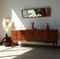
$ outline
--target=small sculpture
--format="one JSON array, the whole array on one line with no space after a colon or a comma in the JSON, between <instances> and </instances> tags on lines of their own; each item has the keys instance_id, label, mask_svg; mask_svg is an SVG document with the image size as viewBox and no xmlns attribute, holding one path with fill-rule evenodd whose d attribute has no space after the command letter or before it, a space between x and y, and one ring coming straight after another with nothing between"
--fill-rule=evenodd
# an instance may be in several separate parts
<instances>
[{"instance_id":1,"label":"small sculpture","mask_svg":"<svg viewBox=\"0 0 60 59\"><path fill-rule=\"evenodd\" d=\"M32 22L31 25L32 25L32 29L34 29L34 22Z\"/></svg>"},{"instance_id":2,"label":"small sculpture","mask_svg":"<svg viewBox=\"0 0 60 59\"><path fill-rule=\"evenodd\" d=\"M49 23L47 23L47 30L49 30Z\"/></svg>"}]
</instances>

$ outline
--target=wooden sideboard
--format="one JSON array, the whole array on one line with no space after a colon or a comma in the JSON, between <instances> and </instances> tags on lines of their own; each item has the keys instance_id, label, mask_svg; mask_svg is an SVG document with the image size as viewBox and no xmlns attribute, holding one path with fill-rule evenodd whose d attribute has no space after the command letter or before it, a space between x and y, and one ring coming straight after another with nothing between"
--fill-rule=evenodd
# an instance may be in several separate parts
<instances>
[{"instance_id":1,"label":"wooden sideboard","mask_svg":"<svg viewBox=\"0 0 60 59\"><path fill-rule=\"evenodd\" d=\"M48 29L43 29L41 30L12 30L11 32L12 44L13 47L13 43L17 41L22 41L20 42L27 41L25 42L29 41L42 42L52 43L55 47L56 42L57 44L58 36L58 30L56 29L52 29L46 30Z\"/></svg>"}]
</instances>

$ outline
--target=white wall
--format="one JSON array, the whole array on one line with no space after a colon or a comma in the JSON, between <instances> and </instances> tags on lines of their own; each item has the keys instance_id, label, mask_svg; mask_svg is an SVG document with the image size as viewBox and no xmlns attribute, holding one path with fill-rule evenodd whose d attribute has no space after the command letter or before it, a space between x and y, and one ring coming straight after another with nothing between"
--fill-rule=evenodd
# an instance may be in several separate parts
<instances>
[{"instance_id":1,"label":"white wall","mask_svg":"<svg viewBox=\"0 0 60 59\"><path fill-rule=\"evenodd\" d=\"M4 17L5 18L9 17L12 18L12 8L18 17L16 20L18 20L19 17L19 19L23 24L26 28L27 29L31 29L31 22L34 21L35 23L35 27L38 29L45 29L46 28L46 24L44 23L48 22L50 26L50 28L57 29L59 30L59 34L60 32L60 0L2 0L1 7L2 5L1 10L2 8L1 21ZM42 7L50 7L51 9L51 17L47 17L35 18L22 18L21 11L23 9L24 9L28 8L26 9L31 8L41 8ZM3 38L5 34L5 32L2 27L1 33L2 31L1 36L1 38ZM11 30L11 29L10 29L9 34ZM13 27L11 27L12 28L13 30ZM60 36L60 34L58 35ZM58 38L60 39L60 37ZM1 26L1 25L0 24L0 26Z\"/></svg>"},{"instance_id":2,"label":"white wall","mask_svg":"<svg viewBox=\"0 0 60 59\"><path fill-rule=\"evenodd\" d=\"M1 16L1 0L0 2L0 18Z\"/></svg>"},{"instance_id":3,"label":"white wall","mask_svg":"<svg viewBox=\"0 0 60 59\"><path fill-rule=\"evenodd\" d=\"M1 42L2 34L1 36L2 32L1 34L2 28L2 20L1 17L2 11L1 7L2 9L1 3L2 5L2 0L0 0L0 40Z\"/></svg>"}]
</instances>

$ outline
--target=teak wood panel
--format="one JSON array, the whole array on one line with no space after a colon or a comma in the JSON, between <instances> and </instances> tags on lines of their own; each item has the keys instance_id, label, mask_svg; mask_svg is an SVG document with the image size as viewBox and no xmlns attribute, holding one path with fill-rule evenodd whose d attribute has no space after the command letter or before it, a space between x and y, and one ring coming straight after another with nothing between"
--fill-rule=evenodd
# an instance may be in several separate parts
<instances>
[{"instance_id":1,"label":"teak wood panel","mask_svg":"<svg viewBox=\"0 0 60 59\"><path fill-rule=\"evenodd\" d=\"M36 33L35 35L36 32L35 31L27 30L25 31L20 31L21 33L22 38L20 39L24 40L29 41L34 41L36 38Z\"/></svg>"},{"instance_id":2,"label":"teak wood panel","mask_svg":"<svg viewBox=\"0 0 60 59\"><path fill-rule=\"evenodd\" d=\"M11 36L13 40L21 40L21 32L19 31L11 31Z\"/></svg>"},{"instance_id":3,"label":"teak wood panel","mask_svg":"<svg viewBox=\"0 0 60 59\"><path fill-rule=\"evenodd\" d=\"M52 29L48 30L13 30L11 31L11 35L12 41L16 40L16 41L20 40L21 41L31 41L42 42L55 43L56 43L56 42L58 39L58 30Z\"/></svg>"},{"instance_id":4,"label":"teak wood panel","mask_svg":"<svg viewBox=\"0 0 60 59\"><path fill-rule=\"evenodd\" d=\"M48 41L52 43L52 42L55 43L57 41L58 37L58 31L56 30L48 30L50 31L46 34L48 35L47 38L48 36Z\"/></svg>"}]
</instances>

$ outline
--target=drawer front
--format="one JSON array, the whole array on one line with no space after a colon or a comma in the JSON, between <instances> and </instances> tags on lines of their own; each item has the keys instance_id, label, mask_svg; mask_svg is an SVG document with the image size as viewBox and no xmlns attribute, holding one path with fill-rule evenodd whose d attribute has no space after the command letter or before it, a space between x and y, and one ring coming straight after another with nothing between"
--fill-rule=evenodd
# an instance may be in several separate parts
<instances>
[{"instance_id":1,"label":"drawer front","mask_svg":"<svg viewBox=\"0 0 60 59\"><path fill-rule=\"evenodd\" d=\"M21 40L21 35L20 31L11 31L11 35L12 39L17 40Z\"/></svg>"}]
</instances>

